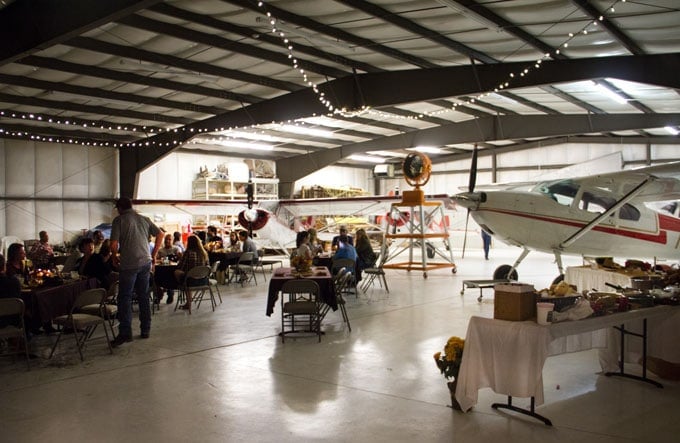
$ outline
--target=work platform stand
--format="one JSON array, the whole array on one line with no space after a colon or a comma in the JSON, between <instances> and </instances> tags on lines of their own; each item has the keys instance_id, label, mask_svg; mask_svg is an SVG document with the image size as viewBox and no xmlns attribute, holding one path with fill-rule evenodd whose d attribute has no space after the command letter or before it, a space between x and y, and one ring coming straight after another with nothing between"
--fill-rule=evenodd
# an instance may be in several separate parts
<instances>
[{"instance_id":1,"label":"work platform stand","mask_svg":"<svg viewBox=\"0 0 680 443\"><path fill-rule=\"evenodd\" d=\"M387 253L387 258L383 267L389 269L400 269L410 271L414 270L423 271L423 277L427 279L427 270L452 267L452 274L458 272L454 262L452 250L448 241L449 237L448 228L445 216L443 203L439 201L425 201L423 192L417 189L404 192L400 203L391 204L390 215L388 219L389 224L383 243L383 253ZM442 258L446 262L428 262L428 243L430 248L430 254ZM395 262L396 258L408 250L408 261ZM414 248L420 248L421 256L421 262L414 261ZM407 230L409 232L398 232L398 228Z\"/></svg>"}]
</instances>

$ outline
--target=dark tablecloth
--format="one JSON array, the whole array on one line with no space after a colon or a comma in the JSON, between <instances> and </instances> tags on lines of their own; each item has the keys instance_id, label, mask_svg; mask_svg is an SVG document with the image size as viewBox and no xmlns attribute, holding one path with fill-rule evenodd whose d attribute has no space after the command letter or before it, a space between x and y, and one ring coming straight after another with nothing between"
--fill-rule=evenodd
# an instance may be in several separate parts
<instances>
[{"instance_id":1,"label":"dark tablecloth","mask_svg":"<svg viewBox=\"0 0 680 443\"><path fill-rule=\"evenodd\" d=\"M269 316L274 312L274 308L278 299L279 292L285 282L296 278L292 273L292 268L288 268L283 267L277 269L270 279L267 303L266 315ZM326 269L323 275L310 275L302 278L314 280L319 286L321 298L323 302L330 306L334 311L338 308L334 286L330 272Z\"/></svg>"},{"instance_id":2,"label":"dark tablecloth","mask_svg":"<svg viewBox=\"0 0 680 443\"><path fill-rule=\"evenodd\" d=\"M209 252L209 261L211 265L219 260L220 264L217 271L225 271L228 266L237 264L242 252Z\"/></svg>"},{"instance_id":3,"label":"dark tablecloth","mask_svg":"<svg viewBox=\"0 0 680 443\"><path fill-rule=\"evenodd\" d=\"M91 278L86 280L67 281L62 285L50 287L41 287L28 291L22 292L22 298L27 307L27 311L31 313L32 323L37 324L44 324L51 323L52 318L70 313L74 302L78 294L85 290L99 287L96 278Z\"/></svg>"}]
</instances>

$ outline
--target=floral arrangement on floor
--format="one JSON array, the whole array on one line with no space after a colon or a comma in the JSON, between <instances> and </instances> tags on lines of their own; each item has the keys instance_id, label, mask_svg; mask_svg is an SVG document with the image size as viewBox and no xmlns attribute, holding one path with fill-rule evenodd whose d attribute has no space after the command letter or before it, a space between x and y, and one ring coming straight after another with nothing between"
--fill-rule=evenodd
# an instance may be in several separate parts
<instances>
[{"instance_id":1,"label":"floral arrangement on floor","mask_svg":"<svg viewBox=\"0 0 680 443\"><path fill-rule=\"evenodd\" d=\"M438 352L434 354L434 359L438 368L448 381L447 384L450 392L453 409L462 410L455 397L455 393L458 375L462 361L462 358L465 342L461 337L452 336L448 340L444 348L444 354Z\"/></svg>"},{"instance_id":2,"label":"floral arrangement on floor","mask_svg":"<svg viewBox=\"0 0 680 443\"><path fill-rule=\"evenodd\" d=\"M444 355L440 352L435 353L434 356L435 361L442 374L448 379L452 380L457 378L462 358L465 341L459 337L453 336L448 339L444 349Z\"/></svg>"}]
</instances>

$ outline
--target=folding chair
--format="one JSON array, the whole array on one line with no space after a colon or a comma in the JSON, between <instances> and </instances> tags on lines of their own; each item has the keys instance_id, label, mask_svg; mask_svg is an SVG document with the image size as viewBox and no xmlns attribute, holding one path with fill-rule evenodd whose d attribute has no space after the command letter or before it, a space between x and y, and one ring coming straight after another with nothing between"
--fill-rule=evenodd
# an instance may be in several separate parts
<instances>
[{"instance_id":1,"label":"folding chair","mask_svg":"<svg viewBox=\"0 0 680 443\"><path fill-rule=\"evenodd\" d=\"M333 259L331 266L331 272L334 276L341 268L345 268L351 276L351 278L347 286L344 290L345 292L349 292L350 288L354 288L358 298L358 294L356 290L356 279L355 275L356 265L355 261L347 258L342 258L340 259Z\"/></svg>"},{"instance_id":2,"label":"folding chair","mask_svg":"<svg viewBox=\"0 0 680 443\"><path fill-rule=\"evenodd\" d=\"M236 279L237 282L240 282L242 287L250 280L254 280L257 286L257 282L255 274L255 267L253 263L254 255L252 252L244 252L239 258L238 263L231 266L232 274L230 280Z\"/></svg>"},{"instance_id":3,"label":"folding chair","mask_svg":"<svg viewBox=\"0 0 680 443\"><path fill-rule=\"evenodd\" d=\"M267 264L270 268L270 272L273 272L273 264L279 264L279 266L283 266L283 260L277 259L269 259L271 260L264 259L265 255L265 250L260 250L262 251L258 251L259 259L255 266L255 269L260 268L262 272L264 280L266 281L266 276L264 268Z\"/></svg>"},{"instance_id":4,"label":"folding chair","mask_svg":"<svg viewBox=\"0 0 680 443\"><path fill-rule=\"evenodd\" d=\"M186 294L196 293L191 302L196 304L196 309L200 308L201 303L206 290L209 292L210 296L212 310L214 311L216 306L216 302L209 279L211 268L208 266L196 266L188 271L185 276L185 279L180 288L175 309L177 310L181 302L187 299ZM191 315L191 309L188 309L188 310Z\"/></svg>"},{"instance_id":5,"label":"folding chair","mask_svg":"<svg viewBox=\"0 0 680 443\"><path fill-rule=\"evenodd\" d=\"M352 278L352 275L343 266L333 278L333 282L336 298L337 305L340 307L341 313L343 320L347 325L350 332L351 332L351 327L346 308L346 302L342 293L346 290L347 285L349 285ZM331 308L329 305L322 305L322 320Z\"/></svg>"},{"instance_id":6,"label":"folding chair","mask_svg":"<svg viewBox=\"0 0 680 443\"><path fill-rule=\"evenodd\" d=\"M18 298L0 298L0 341L6 341L7 354L17 355L21 353L25 353L27 367L30 371L30 359L28 349L24 319L25 307L24 302ZM16 344L14 351L10 351L12 339Z\"/></svg>"},{"instance_id":7,"label":"folding chair","mask_svg":"<svg viewBox=\"0 0 680 443\"><path fill-rule=\"evenodd\" d=\"M319 343L321 340L321 303L319 295L320 291L318 284L314 281L309 279L293 279L285 282L281 289L281 313L282 329L281 334L282 342L285 342L285 336L288 334L304 332L311 332L317 334ZM299 329L303 324L306 329Z\"/></svg>"},{"instance_id":8,"label":"folding chair","mask_svg":"<svg viewBox=\"0 0 680 443\"><path fill-rule=\"evenodd\" d=\"M361 288L365 294L368 289L374 282L377 279L382 288L384 282L385 289L389 294L389 289L387 283L385 273L383 267L387 254L384 253L380 255L378 262L376 267L366 268L362 271L365 276L363 283L361 284Z\"/></svg>"},{"instance_id":9,"label":"folding chair","mask_svg":"<svg viewBox=\"0 0 680 443\"><path fill-rule=\"evenodd\" d=\"M86 343L92 336L98 325L102 324L105 333L107 345L111 354L113 354L113 350L111 346L107 328L106 327L107 321L104 317L104 314L98 315L94 315L81 312L82 307L95 304L100 306L104 304L108 292L102 288L96 288L83 291L77 296L71 311L68 315L63 315L52 319L53 323L59 326L59 333L51 351L49 358L51 359L62 336L67 328L71 330L73 334L81 360L84 360L82 351Z\"/></svg>"},{"instance_id":10,"label":"folding chair","mask_svg":"<svg viewBox=\"0 0 680 443\"><path fill-rule=\"evenodd\" d=\"M102 303L98 304L92 304L86 305L81 308L80 312L93 315L103 316L103 318L107 320L113 337L115 338L116 334L114 328L116 323L118 310L117 301L119 282L115 281L109 288L106 296Z\"/></svg>"},{"instance_id":11,"label":"folding chair","mask_svg":"<svg viewBox=\"0 0 680 443\"><path fill-rule=\"evenodd\" d=\"M214 287L217 293L220 303L221 305L222 301L221 294L219 289L217 277L217 273L221 262L218 260L213 263L211 267L209 278L209 282L212 287Z\"/></svg>"}]
</instances>

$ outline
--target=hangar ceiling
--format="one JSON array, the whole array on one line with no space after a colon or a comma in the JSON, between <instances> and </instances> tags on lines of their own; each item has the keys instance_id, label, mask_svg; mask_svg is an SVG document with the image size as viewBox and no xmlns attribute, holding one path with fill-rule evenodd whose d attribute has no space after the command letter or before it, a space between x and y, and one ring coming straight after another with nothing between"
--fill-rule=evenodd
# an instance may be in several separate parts
<instances>
[{"instance_id":1,"label":"hangar ceiling","mask_svg":"<svg viewBox=\"0 0 680 443\"><path fill-rule=\"evenodd\" d=\"M482 154L569 142L676 144L680 120L680 4L675 0L626 1L622 0L277 0L259 2L250 0L32 0L20 1L0 0L0 137L120 148L122 176L133 174L173 150L182 149L274 160L283 183L333 163L371 168L376 162L399 163L409 149L426 147L434 163L468 156L476 142Z\"/></svg>"}]
</instances>

